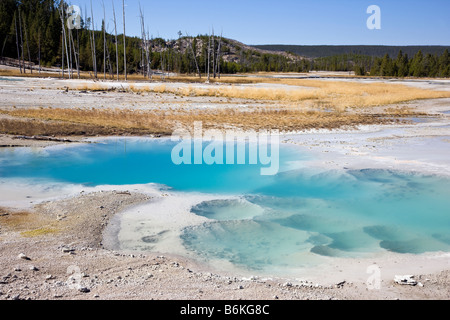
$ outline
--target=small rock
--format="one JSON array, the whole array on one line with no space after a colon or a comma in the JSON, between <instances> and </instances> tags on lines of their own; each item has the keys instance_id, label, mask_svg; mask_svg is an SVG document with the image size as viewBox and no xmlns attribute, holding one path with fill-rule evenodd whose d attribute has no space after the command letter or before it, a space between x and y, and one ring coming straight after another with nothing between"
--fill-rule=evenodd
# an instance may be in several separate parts
<instances>
[{"instance_id":1,"label":"small rock","mask_svg":"<svg viewBox=\"0 0 450 320\"><path fill-rule=\"evenodd\" d=\"M23 271L18 267L17 267L13 270L17 272Z\"/></svg>"},{"instance_id":2,"label":"small rock","mask_svg":"<svg viewBox=\"0 0 450 320\"><path fill-rule=\"evenodd\" d=\"M39 269L38 268L34 266L30 266L29 269L33 271L39 271Z\"/></svg>"},{"instance_id":3,"label":"small rock","mask_svg":"<svg viewBox=\"0 0 450 320\"><path fill-rule=\"evenodd\" d=\"M94 298L99 298L99 296L100 295L96 294L95 293Z\"/></svg>"},{"instance_id":4,"label":"small rock","mask_svg":"<svg viewBox=\"0 0 450 320\"><path fill-rule=\"evenodd\" d=\"M408 285L415 286L419 283L415 280L413 275L403 275L405 276L396 275L394 279L395 283L403 285Z\"/></svg>"},{"instance_id":5,"label":"small rock","mask_svg":"<svg viewBox=\"0 0 450 320\"><path fill-rule=\"evenodd\" d=\"M28 260L28 261L31 260L29 257L22 253L21 252L18 256L19 259Z\"/></svg>"},{"instance_id":6,"label":"small rock","mask_svg":"<svg viewBox=\"0 0 450 320\"><path fill-rule=\"evenodd\" d=\"M90 289L85 287L81 287L80 289L79 287L79 291L82 293L89 293L90 291Z\"/></svg>"},{"instance_id":7,"label":"small rock","mask_svg":"<svg viewBox=\"0 0 450 320\"><path fill-rule=\"evenodd\" d=\"M243 286L239 286L238 288L239 290L243 290L245 288Z\"/></svg>"},{"instance_id":8,"label":"small rock","mask_svg":"<svg viewBox=\"0 0 450 320\"><path fill-rule=\"evenodd\" d=\"M62 250L63 253L73 253L75 250L76 249L72 248L63 247Z\"/></svg>"},{"instance_id":9,"label":"small rock","mask_svg":"<svg viewBox=\"0 0 450 320\"><path fill-rule=\"evenodd\" d=\"M46 278L46 280L51 280L55 278L51 275L47 275Z\"/></svg>"}]
</instances>

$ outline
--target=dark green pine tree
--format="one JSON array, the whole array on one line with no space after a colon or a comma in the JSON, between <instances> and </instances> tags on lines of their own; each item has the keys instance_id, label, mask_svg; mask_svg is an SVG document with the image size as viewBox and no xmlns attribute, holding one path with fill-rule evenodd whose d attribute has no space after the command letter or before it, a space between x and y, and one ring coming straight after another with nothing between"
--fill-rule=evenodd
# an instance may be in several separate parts
<instances>
[{"instance_id":1,"label":"dark green pine tree","mask_svg":"<svg viewBox=\"0 0 450 320\"><path fill-rule=\"evenodd\" d=\"M395 74L394 65L392 60L387 53L383 58L381 62L380 71L380 75L383 76L392 76Z\"/></svg>"},{"instance_id":2,"label":"dark green pine tree","mask_svg":"<svg viewBox=\"0 0 450 320\"><path fill-rule=\"evenodd\" d=\"M425 76L424 67L424 58L423 54L421 50L419 50L412 60L410 68L410 75L416 77L421 77Z\"/></svg>"},{"instance_id":3,"label":"dark green pine tree","mask_svg":"<svg viewBox=\"0 0 450 320\"><path fill-rule=\"evenodd\" d=\"M407 54L403 54L402 50L400 50L396 62L397 76L400 77L407 77L409 73L409 67L408 65L409 63Z\"/></svg>"},{"instance_id":4,"label":"dark green pine tree","mask_svg":"<svg viewBox=\"0 0 450 320\"><path fill-rule=\"evenodd\" d=\"M446 49L439 59L439 76L442 77L450 77L450 60L449 53L448 49Z\"/></svg>"}]
</instances>

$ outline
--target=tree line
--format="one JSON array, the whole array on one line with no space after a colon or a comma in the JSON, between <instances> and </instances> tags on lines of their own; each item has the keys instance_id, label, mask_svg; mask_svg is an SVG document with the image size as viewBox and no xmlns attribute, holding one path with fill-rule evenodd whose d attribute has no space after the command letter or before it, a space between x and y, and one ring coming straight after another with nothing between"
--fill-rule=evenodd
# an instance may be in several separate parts
<instances>
[{"instance_id":1,"label":"tree line","mask_svg":"<svg viewBox=\"0 0 450 320\"><path fill-rule=\"evenodd\" d=\"M354 71L356 75L384 76L389 77L450 77L450 58L448 48L441 54L423 54L420 49L414 56L410 57L400 49L396 58L391 58L388 53L382 57L374 57L365 55L351 54L345 54L328 57L314 59L313 70L338 71Z\"/></svg>"},{"instance_id":2,"label":"tree line","mask_svg":"<svg viewBox=\"0 0 450 320\"><path fill-rule=\"evenodd\" d=\"M396 57L399 52L401 51L409 56L414 56L420 49L424 55L429 53L433 55L436 54L440 55L446 49L450 50L450 46L434 46L426 45L419 46L415 45L411 46L394 46L372 45L255 45L253 47L265 50L291 52L300 56L314 59L319 58L342 55L346 54L376 57L382 58L385 54L389 54L392 57Z\"/></svg>"},{"instance_id":3,"label":"tree line","mask_svg":"<svg viewBox=\"0 0 450 320\"><path fill-rule=\"evenodd\" d=\"M8 57L20 61L20 72L34 72L30 65L35 65L34 70L46 67L58 67L70 77L78 77L81 71L90 71L95 78L118 78L119 74L141 74L149 78L156 73L165 74L170 73L193 74L209 77L220 77L221 73L231 74L249 72L307 72L312 70L335 71L354 71L359 75L387 76L450 77L448 50L441 54L423 53L419 50L411 59L407 54L400 51L397 58L391 58L387 53L383 58L354 53L311 59L304 59L297 55L272 54L255 49L242 48L234 42L214 33L192 37L179 31L177 40L168 40L150 37L149 26L145 24L145 17L140 9L141 33L140 37L126 36L125 6L122 0L122 12L114 10L114 0L103 0L103 18L100 22L93 20L94 14L92 8L82 8L80 23L75 29L67 29L68 5L64 0L0 0L0 40L1 58ZM111 19L106 20L104 1L112 1L114 24L110 25ZM117 24L116 15L123 14L123 27Z\"/></svg>"},{"instance_id":4,"label":"tree line","mask_svg":"<svg viewBox=\"0 0 450 320\"><path fill-rule=\"evenodd\" d=\"M156 69L160 72L191 73L216 77L223 73L229 73L265 71L306 71L310 67L300 60L296 61L278 54L262 54L257 51L237 48L225 38L213 34L193 37L179 33L178 40L151 39L141 10L141 20L142 32L141 37L124 36L125 24L118 29L123 32L119 35L116 20L116 11L113 3L114 24L110 28L105 12L99 28L95 28L94 14L92 8L83 8L79 28L69 29L66 24L68 4L61 0L0 0L0 28L1 56L20 60L21 72L29 72L25 66L34 65L41 67L58 67L74 76L81 71L91 71L95 77L115 77L119 73L129 74L138 73L151 77Z\"/></svg>"}]
</instances>

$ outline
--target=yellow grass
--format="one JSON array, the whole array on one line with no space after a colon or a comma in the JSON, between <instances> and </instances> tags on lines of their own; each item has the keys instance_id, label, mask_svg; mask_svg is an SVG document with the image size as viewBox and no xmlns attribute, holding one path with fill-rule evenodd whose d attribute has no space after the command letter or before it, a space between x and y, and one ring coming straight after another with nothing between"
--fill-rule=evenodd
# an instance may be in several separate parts
<instances>
[{"instance_id":1,"label":"yellow grass","mask_svg":"<svg viewBox=\"0 0 450 320\"><path fill-rule=\"evenodd\" d=\"M156 86L130 84L126 89L132 92L142 93L143 92L164 93L190 97L212 97L234 99L246 99L258 101L293 103L298 106L317 108L330 108L340 111L350 108L364 108L389 105L418 100L444 98L450 98L450 91L436 91L410 87L398 84L374 83L359 83L355 82L291 79L256 79L250 78L247 80L263 83L289 85L287 89L273 88L243 87L238 85L224 86L212 86L208 88L202 88L192 85L185 87L174 87L163 84ZM111 90L106 85L99 83L81 85L71 89L99 91Z\"/></svg>"},{"instance_id":2,"label":"yellow grass","mask_svg":"<svg viewBox=\"0 0 450 320\"><path fill-rule=\"evenodd\" d=\"M17 123L15 128L16 132L23 130L22 134L26 135L28 130L27 119L32 119L31 123L38 123L36 128L44 127L40 122L56 121L55 126L61 130L60 136L67 132L66 126L91 126L92 130L102 135L107 134L112 128L121 134L153 134L170 135L177 127L181 126L192 129L194 121L202 121L205 129L211 128L220 129L232 127L242 129L293 131L318 128L334 129L362 124L380 124L398 121L398 116L405 115L405 111L398 112L394 109L381 115L377 114L348 112L307 111L297 108L278 108L262 107L260 108L248 109L244 111L234 108L207 110L188 110L184 109L172 110L163 109L140 111L121 109L54 109L50 108L5 110L0 112L13 116ZM5 126L1 132L9 133ZM34 133L34 135L49 135L45 133Z\"/></svg>"},{"instance_id":3,"label":"yellow grass","mask_svg":"<svg viewBox=\"0 0 450 320\"><path fill-rule=\"evenodd\" d=\"M50 228L41 228L39 229L27 231L24 231L20 233L23 237L30 238L38 237L53 234L60 232L56 229Z\"/></svg>"}]
</instances>

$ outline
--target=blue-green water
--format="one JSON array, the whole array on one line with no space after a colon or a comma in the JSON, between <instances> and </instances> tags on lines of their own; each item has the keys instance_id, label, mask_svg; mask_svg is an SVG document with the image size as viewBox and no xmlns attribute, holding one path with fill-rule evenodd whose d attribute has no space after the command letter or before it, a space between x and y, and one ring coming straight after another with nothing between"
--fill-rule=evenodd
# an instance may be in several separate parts
<instances>
[{"instance_id":1,"label":"blue-green water","mask_svg":"<svg viewBox=\"0 0 450 320\"><path fill-rule=\"evenodd\" d=\"M174 165L171 160L171 151L175 144L166 140L126 139L111 139L104 143L37 150L23 149L6 149L0 151L0 177L15 178L43 178L53 181L90 185L122 185L156 183L167 185L176 191L232 195L240 195L239 200L215 200L198 204L192 208L192 212L210 219L209 223L185 229L182 234L182 240L185 247L206 259L224 259L237 265L256 270L282 267L307 265L315 256L352 257L366 256L383 251L417 254L438 251L450 251L450 180L442 177L403 173L385 170L329 171L308 168L303 164L312 159L300 149L286 146L280 149L281 158L280 173L274 176L261 176L259 165Z\"/></svg>"},{"instance_id":2,"label":"blue-green water","mask_svg":"<svg viewBox=\"0 0 450 320\"><path fill-rule=\"evenodd\" d=\"M24 81L23 79L19 79L9 78L0 77L0 81L14 81L12 82L19 81Z\"/></svg>"}]
</instances>

